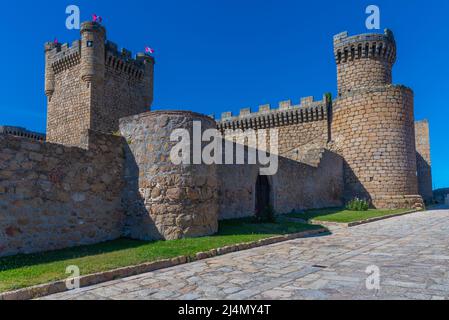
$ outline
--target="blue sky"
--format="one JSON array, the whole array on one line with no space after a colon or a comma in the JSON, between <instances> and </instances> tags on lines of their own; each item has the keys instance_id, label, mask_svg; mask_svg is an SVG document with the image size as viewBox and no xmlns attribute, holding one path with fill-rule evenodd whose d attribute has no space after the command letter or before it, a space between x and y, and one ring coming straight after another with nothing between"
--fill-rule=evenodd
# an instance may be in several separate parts
<instances>
[{"instance_id":1,"label":"blue sky","mask_svg":"<svg viewBox=\"0 0 449 320\"><path fill-rule=\"evenodd\" d=\"M434 187L449 187L448 143L449 109L449 27L447 23L449 14L449 0L346 1L226 0L154 1L150 0L106 1L12 1L2 11L0 23L2 75L0 79L0 124L18 125L33 130L45 132L46 100L44 93L44 64L43 43L57 37L60 42L71 42L79 37L79 31L65 29L66 7L73 4L80 7L83 20L90 20L92 12L101 15L108 30L108 38L135 53L148 45L156 49L155 92L154 109L186 109L209 114L230 111L237 113L240 108L251 107L256 110L258 105L269 103L276 105L282 100L291 99L296 103L301 97L314 95L318 100L327 91L336 92L336 70L332 53L332 35L347 30L350 34L365 33L365 8L372 3L381 8L381 28L393 29L398 45L398 61L394 70L394 82L412 87L415 92L415 119L429 118L431 130Z\"/></svg>"}]
</instances>

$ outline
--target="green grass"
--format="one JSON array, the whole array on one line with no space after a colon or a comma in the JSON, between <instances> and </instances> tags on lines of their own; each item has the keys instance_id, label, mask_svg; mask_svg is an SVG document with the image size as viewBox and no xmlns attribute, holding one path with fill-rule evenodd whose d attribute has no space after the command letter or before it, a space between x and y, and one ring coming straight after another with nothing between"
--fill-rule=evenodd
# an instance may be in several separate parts
<instances>
[{"instance_id":1,"label":"green grass","mask_svg":"<svg viewBox=\"0 0 449 320\"><path fill-rule=\"evenodd\" d=\"M313 220L326 222L348 223L361 221L373 218L381 217L389 215L398 214L410 211L410 209L384 210L371 209L367 211L352 211L340 208L332 208L330 209L310 210L303 213L299 213L289 214L288 217L295 218L300 218L308 221Z\"/></svg>"},{"instance_id":2,"label":"green grass","mask_svg":"<svg viewBox=\"0 0 449 320\"><path fill-rule=\"evenodd\" d=\"M214 236L201 238L167 241L148 242L125 239L121 239L100 244L73 248L39 254L21 255L10 257L0 258L0 292L4 292L63 279L67 278L65 271L67 266L74 265L79 267L82 275L111 270L118 268L186 255L193 256L198 253L234 244L251 242L283 234L295 233L318 228L320 227L292 222L280 218L277 224L254 224L250 219L228 220L220 223L219 233Z\"/></svg>"}]
</instances>

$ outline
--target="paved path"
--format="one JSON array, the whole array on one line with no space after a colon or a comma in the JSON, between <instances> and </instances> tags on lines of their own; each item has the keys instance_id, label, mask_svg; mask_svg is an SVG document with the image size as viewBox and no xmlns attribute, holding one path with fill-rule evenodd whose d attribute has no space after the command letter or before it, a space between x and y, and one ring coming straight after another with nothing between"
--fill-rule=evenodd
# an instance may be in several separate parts
<instances>
[{"instance_id":1,"label":"paved path","mask_svg":"<svg viewBox=\"0 0 449 320\"><path fill-rule=\"evenodd\" d=\"M51 296L46 299L240 299L449 299L449 211L440 209L391 219L347 229L338 229L330 236L302 239L214 258L176 267ZM366 268L373 265L380 269L380 290L368 290L366 286L367 275Z\"/></svg>"}]
</instances>

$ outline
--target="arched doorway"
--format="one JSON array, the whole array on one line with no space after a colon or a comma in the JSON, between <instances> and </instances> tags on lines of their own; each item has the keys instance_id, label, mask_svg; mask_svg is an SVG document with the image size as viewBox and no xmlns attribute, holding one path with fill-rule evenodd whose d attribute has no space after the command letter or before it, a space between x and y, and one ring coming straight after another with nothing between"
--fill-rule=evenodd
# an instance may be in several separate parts
<instances>
[{"instance_id":1,"label":"arched doorway","mask_svg":"<svg viewBox=\"0 0 449 320\"><path fill-rule=\"evenodd\" d=\"M270 206L270 192L271 190L268 178L267 176L260 176L257 178L256 187L256 206L255 210L256 216L260 215L266 208Z\"/></svg>"}]
</instances>

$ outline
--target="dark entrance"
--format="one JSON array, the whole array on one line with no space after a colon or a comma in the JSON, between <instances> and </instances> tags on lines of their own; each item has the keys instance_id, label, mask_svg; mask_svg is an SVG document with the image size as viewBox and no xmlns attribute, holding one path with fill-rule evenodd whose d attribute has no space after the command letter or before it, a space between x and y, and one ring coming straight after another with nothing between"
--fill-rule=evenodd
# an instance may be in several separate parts
<instances>
[{"instance_id":1,"label":"dark entrance","mask_svg":"<svg viewBox=\"0 0 449 320\"><path fill-rule=\"evenodd\" d=\"M256 215L258 216L263 213L263 212L266 208L270 206L270 185L267 176L259 176L256 183Z\"/></svg>"}]
</instances>

